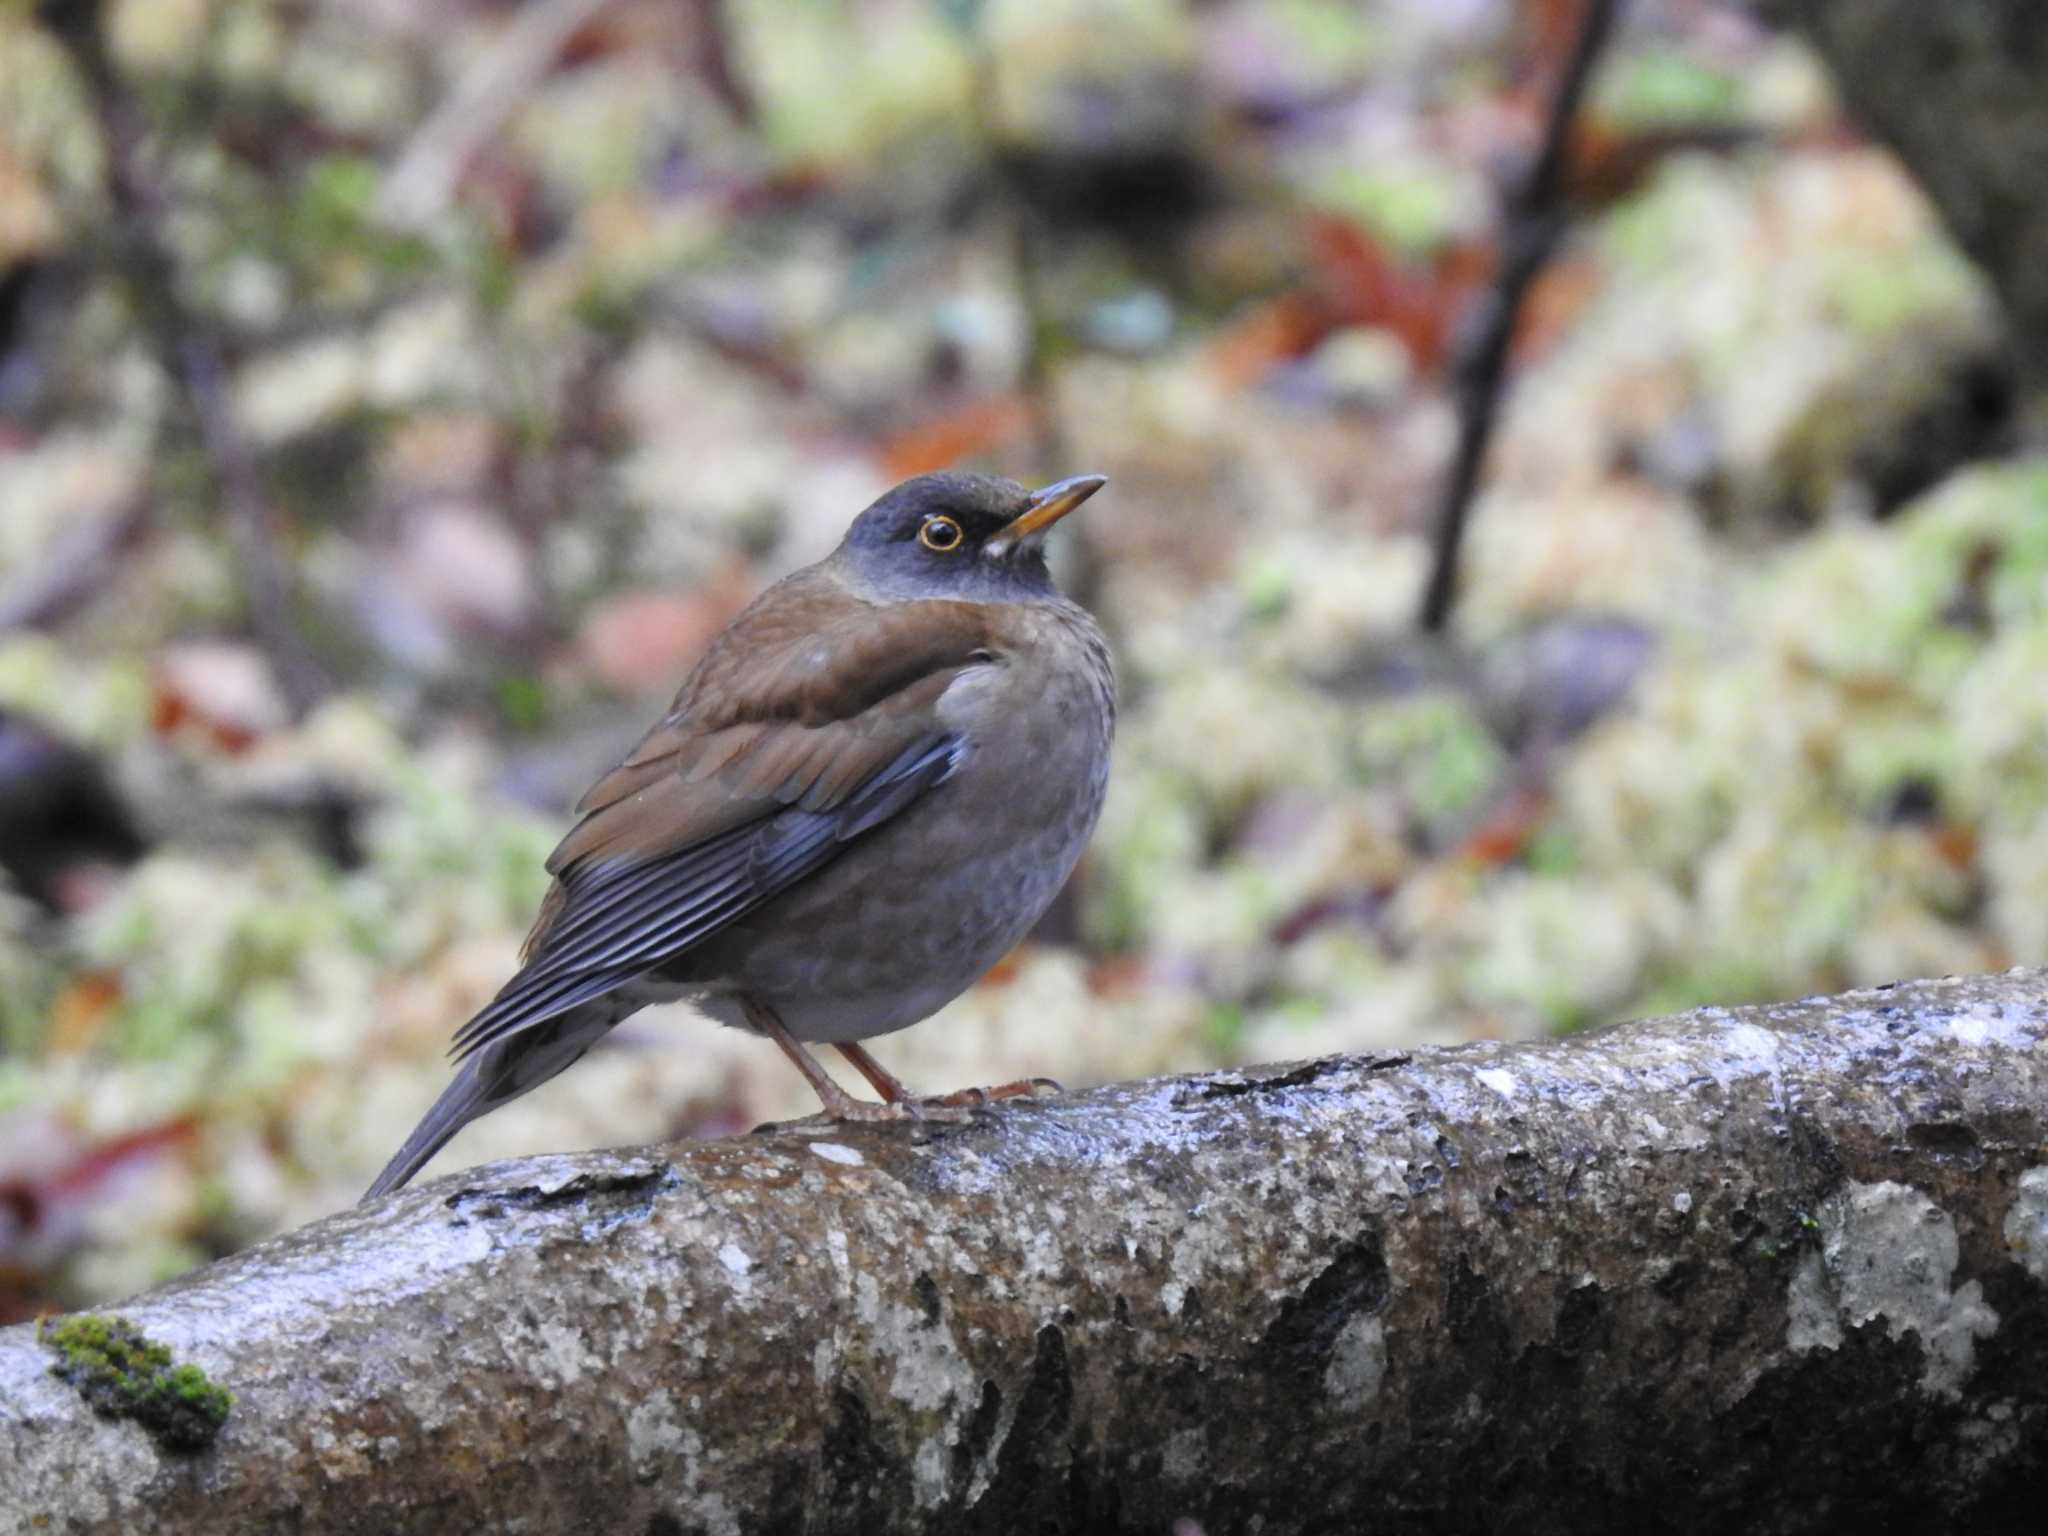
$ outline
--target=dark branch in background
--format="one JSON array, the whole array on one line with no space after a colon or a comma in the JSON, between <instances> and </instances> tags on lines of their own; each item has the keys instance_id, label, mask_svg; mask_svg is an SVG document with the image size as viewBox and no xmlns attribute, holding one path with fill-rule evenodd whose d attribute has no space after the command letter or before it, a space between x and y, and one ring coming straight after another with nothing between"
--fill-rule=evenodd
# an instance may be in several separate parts
<instances>
[{"instance_id":1,"label":"dark branch in background","mask_svg":"<svg viewBox=\"0 0 2048 1536\"><path fill-rule=\"evenodd\" d=\"M2022 402L2021 426L2036 448L2048 443L2048 197L2043 196L2042 166L2048 163L2048 95L2042 91L2042 59L2048 56L2048 9L2035 0L1951 0L1935 6L1919 0L1752 0L1766 21L1794 27L1825 63L1844 107L1862 128L1894 152L1935 206L1953 238L1981 269L2004 307L1998 331L2018 365L2030 396Z\"/></svg>"},{"instance_id":2,"label":"dark branch in background","mask_svg":"<svg viewBox=\"0 0 2048 1536\"><path fill-rule=\"evenodd\" d=\"M1538 157L1506 199L1507 222L1494 286L1470 321L1453 367L1453 386L1459 402L1460 429L1455 455L1434 519L1433 567L1418 622L1425 633L1440 633L1446 625L1455 596L1458 560L1472 501L1504 391L1508 353L1520 310L1529 288L1548 261L1567 223L1565 180L1572 125L1598 56L1612 32L1621 0L1586 0L1580 29L1553 96Z\"/></svg>"},{"instance_id":3,"label":"dark branch in background","mask_svg":"<svg viewBox=\"0 0 2048 1536\"><path fill-rule=\"evenodd\" d=\"M238 565L250 628L275 665L280 686L295 715L302 715L327 689L327 679L308 648L294 616L289 567L275 544L272 513L258 464L233 416L224 362L217 341L186 306L179 292L175 262L162 231L170 211L168 195L148 164L141 111L112 62L105 35L103 0L47 0L37 14L70 56L94 108L106 145L109 191L115 215L110 261L129 291L139 324L160 367L176 387L216 485L227 535Z\"/></svg>"},{"instance_id":4,"label":"dark branch in background","mask_svg":"<svg viewBox=\"0 0 2048 1536\"><path fill-rule=\"evenodd\" d=\"M294 615L291 571L275 540L273 518L257 463L233 417L220 352L211 339L188 325L178 373L222 496L227 535L238 564L249 625L277 669L278 681L295 716L303 716L329 689L328 679L306 645Z\"/></svg>"},{"instance_id":5,"label":"dark branch in background","mask_svg":"<svg viewBox=\"0 0 2048 1536\"><path fill-rule=\"evenodd\" d=\"M726 0L690 0L694 25L691 52L692 66L716 99L727 109L736 125L750 129L758 127L759 109L753 92L735 64L730 21Z\"/></svg>"},{"instance_id":6,"label":"dark branch in background","mask_svg":"<svg viewBox=\"0 0 2048 1536\"><path fill-rule=\"evenodd\" d=\"M1054 322L1043 279L1042 260L1032 209L1002 151L999 105L998 58L978 16L964 27L973 65L971 109L977 139L991 171L998 196L998 216L1006 221L1014 285L1025 322L1024 350L1019 369L1019 384L1032 421L1032 483L1074 473L1069 445L1059 417L1052 384L1048 342Z\"/></svg>"}]
</instances>

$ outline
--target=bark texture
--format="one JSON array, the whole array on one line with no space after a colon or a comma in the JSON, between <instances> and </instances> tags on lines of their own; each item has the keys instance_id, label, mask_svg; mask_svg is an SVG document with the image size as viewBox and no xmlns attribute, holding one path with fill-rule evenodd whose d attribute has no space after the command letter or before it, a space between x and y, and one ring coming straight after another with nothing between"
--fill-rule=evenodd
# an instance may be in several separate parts
<instances>
[{"instance_id":1,"label":"bark texture","mask_svg":"<svg viewBox=\"0 0 2048 1536\"><path fill-rule=\"evenodd\" d=\"M1897 153L1939 209L1952 234L1990 278L2012 323L2015 351L2034 391L2048 389L2048 148L2048 7L2035 0L1761 0L1765 14L1794 25L1823 56L1850 112Z\"/></svg>"},{"instance_id":2,"label":"bark texture","mask_svg":"<svg viewBox=\"0 0 2048 1536\"><path fill-rule=\"evenodd\" d=\"M1209 1532L2034 1529L2048 1467L2048 974L2018 972L1649 1021L1556 1043L1481 1045L1132 1084L991 1110L972 1126L794 1126L719 1142L516 1161L441 1179L260 1245L117 1309L236 1396L219 1439L199 1452L167 1452L131 1422L97 1419L29 1327L0 1332L0 1528L44 1532L1031 1532L1166 1531L1185 1516Z\"/></svg>"}]
</instances>

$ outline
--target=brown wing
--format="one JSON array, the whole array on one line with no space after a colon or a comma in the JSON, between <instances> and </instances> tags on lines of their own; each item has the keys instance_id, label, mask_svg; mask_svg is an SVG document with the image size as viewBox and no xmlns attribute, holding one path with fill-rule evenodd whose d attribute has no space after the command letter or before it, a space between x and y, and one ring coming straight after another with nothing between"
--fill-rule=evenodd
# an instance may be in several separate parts
<instances>
[{"instance_id":1,"label":"brown wing","mask_svg":"<svg viewBox=\"0 0 2048 1536\"><path fill-rule=\"evenodd\" d=\"M792 592L793 581L778 588L730 625L685 681L668 715L577 804L582 820L549 857L548 870L561 877L585 861L630 849L643 855L683 847L779 804L827 809L933 723L935 702L962 668L990 655L986 610L975 604L939 600L875 606L826 591ZM820 607L836 610L822 624Z\"/></svg>"},{"instance_id":2,"label":"brown wing","mask_svg":"<svg viewBox=\"0 0 2048 1536\"><path fill-rule=\"evenodd\" d=\"M857 837L901 811L953 772L962 744L937 716L937 700L961 671L989 656L984 609L955 601L870 605L828 592L778 590L780 600L743 613L686 681L670 713L579 804L584 815L548 860L557 880L527 942L527 964L455 1039L462 1054L608 992L676 956L821 867Z\"/></svg>"}]
</instances>

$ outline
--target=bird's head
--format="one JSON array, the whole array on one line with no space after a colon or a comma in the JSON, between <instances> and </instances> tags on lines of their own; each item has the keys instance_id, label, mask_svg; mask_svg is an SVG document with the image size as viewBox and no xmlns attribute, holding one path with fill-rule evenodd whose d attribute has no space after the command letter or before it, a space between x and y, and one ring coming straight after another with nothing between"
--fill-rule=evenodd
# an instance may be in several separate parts
<instances>
[{"instance_id":1,"label":"bird's head","mask_svg":"<svg viewBox=\"0 0 2048 1536\"><path fill-rule=\"evenodd\" d=\"M1056 595L1042 549L1048 529L1107 483L1102 475L1075 476L1034 491L1005 478L950 471L914 477L886 492L855 519L838 554L862 582L881 595L894 599L953 598L988 601L1024 601Z\"/></svg>"}]
</instances>

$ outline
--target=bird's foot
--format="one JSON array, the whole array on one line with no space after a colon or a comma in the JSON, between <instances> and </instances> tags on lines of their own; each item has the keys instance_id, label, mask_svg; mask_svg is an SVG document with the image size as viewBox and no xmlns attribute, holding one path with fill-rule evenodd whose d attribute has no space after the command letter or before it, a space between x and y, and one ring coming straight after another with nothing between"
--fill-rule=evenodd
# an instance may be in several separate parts
<instances>
[{"instance_id":1,"label":"bird's foot","mask_svg":"<svg viewBox=\"0 0 2048 1536\"><path fill-rule=\"evenodd\" d=\"M973 1106L955 1105L932 1099L919 1099L909 1096L878 1102L857 1099L840 1090L830 1095L821 1092L825 1118L835 1121L866 1123L890 1122L907 1120L955 1123L966 1123L973 1118Z\"/></svg>"},{"instance_id":2,"label":"bird's foot","mask_svg":"<svg viewBox=\"0 0 2048 1536\"><path fill-rule=\"evenodd\" d=\"M860 1100L848 1096L842 1102L826 1104L821 1118L837 1122L874 1123L897 1121L912 1117L904 1106L891 1103L879 1103Z\"/></svg>"},{"instance_id":3,"label":"bird's foot","mask_svg":"<svg viewBox=\"0 0 2048 1536\"><path fill-rule=\"evenodd\" d=\"M1064 1092L1063 1086L1054 1079L1035 1076L985 1088L972 1087L919 1101L920 1107L926 1109L964 1106L970 1109L995 1101L1016 1098L1051 1098Z\"/></svg>"},{"instance_id":4,"label":"bird's foot","mask_svg":"<svg viewBox=\"0 0 2048 1536\"><path fill-rule=\"evenodd\" d=\"M936 1096L917 1096L860 1045L846 1041L835 1048L858 1069L886 1102L881 1106L861 1104L835 1088L836 1098L820 1088L828 1113L846 1118L880 1119L905 1117L959 1123L972 1119L974 1111L996 1100L1057 1095L1064 1091L1060 1084L1049 1078L1022 1079L988 1088L974 1087ZM885 1109L897 1110L895 1116L869 1112ZM849 1113L841 1106L858 1106Z\"/></svg>"},{"instance_id":5,"label":"bird's foot","mask_svg":"<svg viewBox=\"0 0 2048 1536\"><path fill-rule=\"evenodd\" d=\"M952 1103L942 1098L926 1097L909 1101L902 1106L908 1111L909 1117L920 1121L953 1124L969 1124L974 1120L976 1105L965 1103Z\"/></svg>"}]
</instances>

